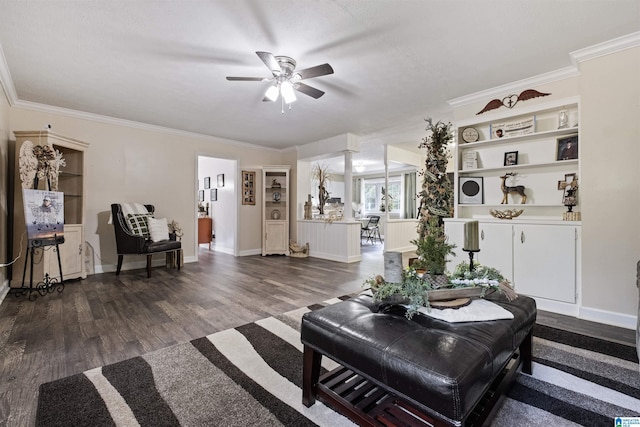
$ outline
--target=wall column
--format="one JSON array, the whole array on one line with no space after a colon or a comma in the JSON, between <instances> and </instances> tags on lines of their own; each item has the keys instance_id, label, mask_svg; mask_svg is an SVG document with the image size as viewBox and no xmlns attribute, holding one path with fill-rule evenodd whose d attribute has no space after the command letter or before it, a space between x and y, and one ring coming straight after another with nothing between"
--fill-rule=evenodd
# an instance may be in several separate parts
<instances>
[{"instance_id":1,"label":"wall column","mask_svg":"<svg viewBox=\"0 0 640 427\"><path fill-rule=\"evenodd\" d=\"M344 175L344 184L345 188L344 197L343 220L351 221L353 218L352 202L353 198L353 184L352 161L352 156L353 152L348 150L344 152L344 162L345 166Z\"/></svg>"}]
</instances>

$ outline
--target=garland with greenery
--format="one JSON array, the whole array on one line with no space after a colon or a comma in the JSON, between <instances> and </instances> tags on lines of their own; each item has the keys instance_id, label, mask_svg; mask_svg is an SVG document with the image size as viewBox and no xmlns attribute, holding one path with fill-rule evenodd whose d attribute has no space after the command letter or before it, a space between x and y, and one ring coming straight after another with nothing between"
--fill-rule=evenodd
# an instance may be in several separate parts
<instances>
[{"instance_id":1,"label":"garland with greenery","mask_svg":"<svg viewBox=\"0 0 640 427\"><path fill-rule=\"evenodd\" d=\"M456 268L453 273L447 274L448 282L445 286L436 286L429 279L426 274L419 274L412 266L402 271L402 281L398 283L387 282L379 275L366 280L363 285L369 287L373 294L374 302L389 302L393 304L405 304L407 308L405 315L410 320L421 306L430 308L428 295L430 291L442 289L455 289L473 287L482 287L480 297L484 298L489 290L495 290L505 293L509 299L515 298L515 294L510 287L507 279L495 268L474 264L474 271L469 271L469 262L462 262Z\"/></svg>"}]
</instances>

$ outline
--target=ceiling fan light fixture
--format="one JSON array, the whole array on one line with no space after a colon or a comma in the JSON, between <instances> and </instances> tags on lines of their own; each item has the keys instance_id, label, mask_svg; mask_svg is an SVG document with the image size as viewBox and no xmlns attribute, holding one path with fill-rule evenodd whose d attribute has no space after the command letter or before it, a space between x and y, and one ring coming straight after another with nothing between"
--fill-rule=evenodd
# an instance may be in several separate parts
<instances>
[{"instance_id":1,"label":"ceiling fan light fixture","mask_svg":"<svg viewBox=\"0 0 640 427\"><path fill-rule=\"evenodd\" d=\"M293 86L290 81L286 80L282 82L280 89L281 94L283 97L285 104L289 104L297 100L294 90Z\"/></svg>"},{"instance_id":2,"label":"ceiling fan light fixture","mask_svg":"<svg viewBox=\"0 0 640 427\"><path fill-rule=\"evenodd\" d=\"M279 95L279 90L277 85L273 85L268 88L265 94L265 97L269 99L270 101L275 102L277 99Z\"/></svg>"}]
</instances>

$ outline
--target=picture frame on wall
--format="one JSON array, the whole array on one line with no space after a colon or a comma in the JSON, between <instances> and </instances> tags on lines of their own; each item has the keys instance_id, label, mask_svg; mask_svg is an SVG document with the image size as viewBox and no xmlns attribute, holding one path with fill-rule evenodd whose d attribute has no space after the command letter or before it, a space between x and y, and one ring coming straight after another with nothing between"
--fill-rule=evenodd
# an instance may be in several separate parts
<instances>
[{"instance_id":1,"label":"picture frame on wall","mask_svg":"<svg viewBox=\"0 0 640 427\"><path fill-rule=\"evenodd\" d=\"M256 171L242 171L242 205L255 205L255 181Z\"/></svg>"},{"instance_id":2,"label":"picture frame on wall","mask_svg":"<svg viewBox=\"0 0 640 427\"><path fill-rule=\"evenodd\" d=\"M504 153L504 166L510 166L517 165L518 163L518 151L513 151L509 152Z\"/></svg>"},{"instance_id":3,"label":"picture frame on wall","mask_svg":"<svg viewBox=\"0 0 640 427\"><path fill-rule=\"evenodd\" d=\"M217 177L217 188L224 187L224 174L218 174Z\"/></svg>"},{"instance_id":4,"label":"picture frame on wall","mask_svg":"<svg viewBox=\"0 0 640 427\"><path fill-rule=\"evenodd\" d=\"M199 190L198 195L198 201L200 202L204 202L204 190Z\"/></svg>"},{"instance_id":5,"label":"picture frame on wall","mask_svg":"<svg viewBox=\"0 0 640 427\"><path fill-rule=\"evenodd\" d=\"M571 135L557 138L557 161L578 159L578 134Z\"/></svg>"},{"instance_id":6,"label":"picture frame on wall","mask_svg":"<svg viewBox=\"0 0 640 427\"><path fill-rule=\"evenodd\" d=\"M210 200L213 201L217 201L217 188L216 190L215 188L210 190Z\"/></svg>"},{"instance_id":7,"label":"picture frame on wall","mask_svg":"<svg viewBox=\"0 0 640 427\"><path fill-rule=\"evenodd\" d=\"M211 178L209 177L205 177L204 180L204 189L210 189L210 182Z\"/></svg>"}]
</instances>

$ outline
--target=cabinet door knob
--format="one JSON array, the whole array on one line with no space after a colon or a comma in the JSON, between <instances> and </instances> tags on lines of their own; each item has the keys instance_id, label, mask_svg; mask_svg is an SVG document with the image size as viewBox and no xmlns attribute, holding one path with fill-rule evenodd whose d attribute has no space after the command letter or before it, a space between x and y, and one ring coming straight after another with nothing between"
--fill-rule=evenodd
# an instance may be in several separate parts
<instances>
[{"instance_id":1,"label":"cabinet door knob","mask_svg":"<svg viewBox=\"0 0 640 427\"><path fill-rule=\"evenodd\" d=\"M485 239L484 234L484 230L481 230L481 240L484 240Z\"/></svg>"},{"instance_id":2,"label":"cabinet door knob","mask_svg":"<svg viewBox=\"0 0 640 427\"><path fill-rule=\"evenodd\" d=\"M79 253L77 254L82 255L82 244L79 244Z\"/></svg>"},{"instance_id":3,"label":"cabinet door knob","mask_svg":"<svg viewBox=\"0 0 640 427\"><path fill-rule=\"evenodd\" d=\"M525 239L524 233L525 232L521 231L521 237L520 239L522 244L523 244Z\"/></svg>"}]
</instances>

